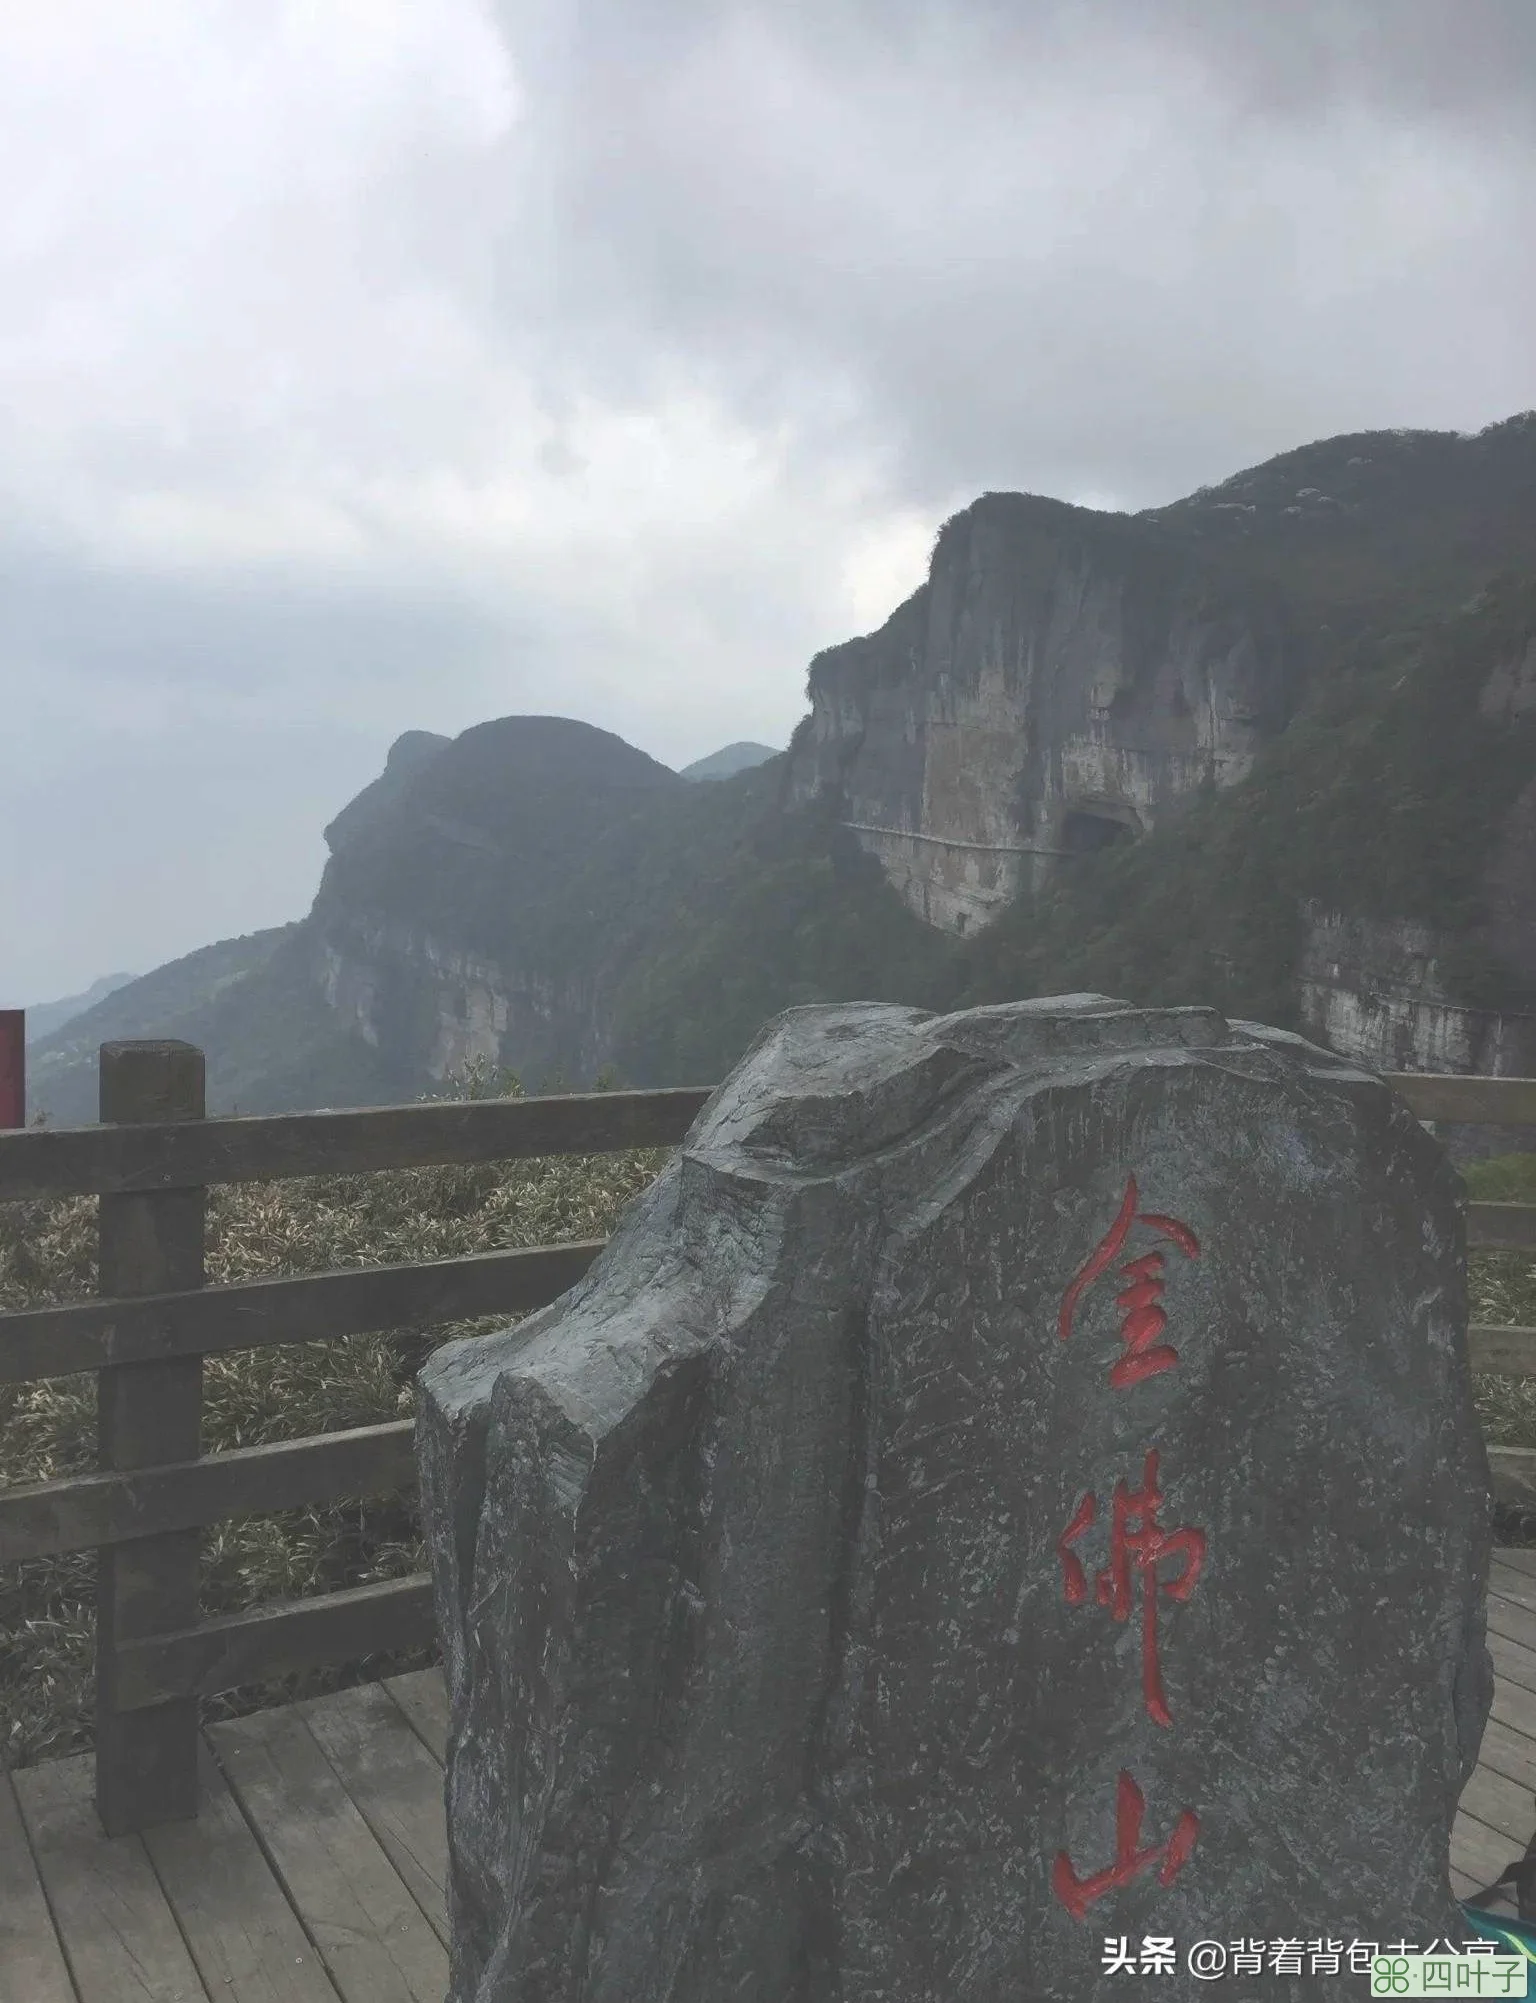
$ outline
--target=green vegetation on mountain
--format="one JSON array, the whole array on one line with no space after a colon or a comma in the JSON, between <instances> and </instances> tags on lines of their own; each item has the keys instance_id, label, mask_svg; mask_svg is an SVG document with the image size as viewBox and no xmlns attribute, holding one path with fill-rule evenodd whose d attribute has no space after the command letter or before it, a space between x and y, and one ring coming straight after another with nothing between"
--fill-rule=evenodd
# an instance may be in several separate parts
<instances>
[{"instance_id":1,"label":"green vegetation on mountain","mask_svg":"<svg viewBox=\"0 0 1536 2003\"><path fill-rule=\"evenodd\" d=\"M1470 436L1454 432L1403 430L1340 435L1294 449L1164 508L1146 511L1135 519L1195 542L1227 578L1241 587L1277 587L1301 627L1325 642L1345 643L1365 633L1402 629L1448 613L1495 574L1529 568L1536 541L1536 412L1527 411Z\"/></svg>"},{"instance_id":2,"label":"green vegetation on mountain","mask_svg":"<svg viewBox=\"0 0 1536 2003\"><path fill-rule=\"evenodd\" d=\"M87 1010L136 978L128 973L116 973L98 979L87 989L78 994L39 1004L28 1004L25 1009L25 1032L28 1043L35 1043L53 1035Z\"/></svg>"},{"instance_id":3,"label":"green vegetation on mountain","mask_svg":"<svg viewBox=\"0 0 1536 2003\"><path fill-rule=\"evenodd\" d=\"M1492 671L1520 656L1536 635L1536 577L1501 579L1467 609L1421 629L1359 639L1344 652L1288 729L1260 755L1248 780L1226 791L1205 793L1181 816L1140 843L1079 860L1036 905L1015 905L957 958L950 1005L1079 989L1108 991L1140 1003L1207 1002L1232 1014L1294 1027L1303 899L1352 917L1419 920L1459 937L1461 949L1442 963L1442 973L1470 1006L1519 1010L1536 1006L1527 983L1477 938L1483 872L1502 819L1536 771L1536 712L1500 721L1479 714L1479 695Z\"/></svg>"},{"instance_id":4,"label":"green vegetation on mountain","mask_svg":"<svg viewBox=\"0 0 1536 2003\"><path fill-rule=\"evenodd\" d=\"M617 1001L615 1054L623 1075L651 1082L694 1082L723 1076L768 1014L803 1001L874 997L943 1009L1076 990L1107 992L1141 1004L1209 1003L1235 1016L1294 1027L1303 899L1350 916L1423 921L1461 940L1440 971L1471 1007L1536 1008L1528 983L1476 937L1482 873L1503 817L1536 770L1536 710L1506 721L1479 714L1479 695L1494 669L1519 657L1536 636L1536 577L1497 580L1472 606L1418 629L1360 638L1341 652L1286 731L1261 753L1244 783L1197 797L1184 813L1140 842L1074 860L1039 901L1021 900L972 940L949 940L918 921L825 808L781 815L762 797L743 816L731 850L693 884L628 974Z\"/></svg>"},{"instance_id":5,"label":"green vegetation on mountain","mask_svg":"<svg viewBox=\"0 0 1536 2003\"><path fill-rule=\"evenodd\" d=\"M705 791L716 812L687 822L676 819L647 853L649 896L635 916L634 945L614 989L612 1054L625 1080L649 1083L711 1083L727 1074L767 1017L782 1008L816 1001L876 998L926 1006L952 945L905 906L852 834L837 826L829 802L786 811L779 805L782 760Z\"/></svg>"},{"instance_id":6,"label":"green vegetation on mountain","mask_svg":"<svg viewBox=\"0 0 1536 2003\"><path fill-rule=\"evenodd\" d=\"M770 1014L807 1001L877 997L939 1008L1090 987L1141 1002L1200 1002L1294 1027L1304 908L1434 928L1447 992L1477 1008L1532 1010L1533 954L1514 953L1484 901L1490 859L1536 766L1536 717L1527 698L1479 707L1491 677L1536 655L1536 415L1468 437L1428 432L1358 434L1302 447L1167 508L1114 517L1031 496L990 496L941 530L947 595L937 610L930 581L874 636L822 654L863 701L894 704L935 616L956 635L982 624L999 646L1020 644L1018 605L1051 607L1093 571L1136 600L1135 667L1177 618L1267 649L1260 751L1244 782L1190 797L1147 838L1065 862L1049 889L963 941L921 923L846 829L838 742L826 740L814 798L787 778L811 738L710 784L693 783L607 732L561 717L506 717L447 740L419 731L398 740L383 774L331 822L331 856L311 914L302 923L208 949L122 988L33 1051L32 1098L59 1121L94 1117L96 1043L120 1035L182 1035L208 1052L210 1106L255 1111L400 1100L426 1088L449 1056L500 1037L498 1056L538 1082L614 1064L631 1085L707 1082L726 1073ZM918 798L924 778L909 732L886 721L896 800Z\"/></svg>"},{"instance_id":7,"label":"green vegetation on mountain","mask_svg":"<svg viewBox=\"0 0 1536 2003\"><path fill-rule=\"evenodd\" d=\"M610 916L592 897L622 913L652 824L670 802L684 815L715 790L692 787L673 772L612 734L567 718L508 717L475 727L409 769L392 789L387 811L354 818L350 808L331 825L332 853L317 900L317 915L350 909L460 948L550 969L600 966L606 949L590 924Z\"/></svg>"}]
</instances>

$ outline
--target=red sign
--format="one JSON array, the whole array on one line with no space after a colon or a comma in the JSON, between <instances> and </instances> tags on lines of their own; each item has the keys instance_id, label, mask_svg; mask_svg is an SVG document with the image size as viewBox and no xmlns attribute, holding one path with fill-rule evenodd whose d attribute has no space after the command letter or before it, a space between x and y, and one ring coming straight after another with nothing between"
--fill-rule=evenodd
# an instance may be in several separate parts
<instances>
[{"instance_id":1,"label":"red sign","mask_svg":"<svg viewBox=\"0 0 1536 2003\"><path fill-rule=\"evenodd\" d=\"M26 1123L25 1078L25 1010L0 1010L0 1129L23 1128Z\"/></svg>"},{"instance_id":2,"label":"red sign","mask_svg":"<svg viewBox=\"0 0 1536 2003\"><path fill-rule=\"evenodd\" d=\"M1094 1583L1096 1600L1119 1622L1129 1619L1133 1597L1133 1567L1143 1582L1142 1681L1146 1709L1154 1722L1166 1727L1172 1723L1163 1688L1157 1649L1157 1597L1159 1589L1178 1601L1188 1600L1198 1579L1206 1551L1205 1531L1189 1527L1165 1534L1156 1517L1164 1497L1157 1485L1159 1451L1154 1447L1146 1453L1142 1489L1130 1490L1122 1477L1113 1493L1108 1566L1098 1572ZM1085 1568L1071 1546L1096 1521L1097 1500L1091 1490L1083 1499L1056 1547L1064 1569L1065 1596L1069 1605L1086 1602L1089 1590ZM1168 1556L1182 1557L1183 1568L1175 1579L1159 1578L1158 1565Z\"/></svg>"},{"instance_id":3,"label":"red sign","mask_svg":"<svg viewBox=\"0 0 1536 2003\"><path fill-rule=\"evenodd\" d=\"M1077 1921L1083 1919L1090 1904L1156 1863L1159 1885L1170 1885L1195 1847L1199 1821L1193 1810L1182 1810L1166 1842L1142 1847L1140 1841L1145 1805L1143 1794L1130 1774L1122 1771L1118 1779L1116 1806L1116 1861L1086 1878L1079 1878L1065 1849L1058 1854L1053 1867L1052 1884L1057 1897Z\"/></svg>"},{"instance_id":4,"label":"red sign","mask_svg":"<svg viewBox=\"0 0 1536 2003\"><path fill-rule=\"evenodd\" d=\"M1122 1313L1120 1335L1128 1350L1113 1366L1109 1381L1116 1389L1130 1386L1177 1363L1177 1350L1157 1340L1167 1326L1167 1315L1159 1303L1166 1282L1163 1278L1164 1254L1156 1249L1126 1263L1119 1271L1131 1283L1115 1296ZM1135 1177L1130 1176L1118 1217L1068 1286L1059 1311L1059 1334L1064 1343L1070 1336L1077 1306L1093 1282L1112 1264L1124 1244L1133 1224L1139 1222L1171 1240L1188 1259L1199 1258L1199 1240L1186 1224L1162 1213L1137 1213L1138 1189Z\"/></svg>"}]
</instances>

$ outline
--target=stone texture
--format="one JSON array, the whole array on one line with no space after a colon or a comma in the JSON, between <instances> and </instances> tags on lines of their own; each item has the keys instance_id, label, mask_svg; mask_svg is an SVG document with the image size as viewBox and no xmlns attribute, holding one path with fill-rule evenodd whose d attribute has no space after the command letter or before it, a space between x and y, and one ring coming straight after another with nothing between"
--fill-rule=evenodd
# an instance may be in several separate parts
<instances>
[{"instance_id":1,"label":"stone texture","mask_svg":"<svg viewBox=\"0 0 1536 2003\"><path fill-rule=\"evenodd\" d=\"M448 1676L453 2003L1092 2003L1124 1994L1127 1977L1102 1971L1104 1937L1410 1939L1460 1934L1447 1874L1449 1830L1492 1692L1482 1615L1489 1542L1486 1462L1470 1398L1459 1186L1443 1155L1382 1083L1294 1037L1192 1009L1151 1013L1080 995L937 1017L883 1004L799 1008L770 1024L579 1286L514 1330L441 1349L421 1374L419 1457ZM1162 1552L1147 1572L1127 1546L1128 1618L1115 1618L1111 1524L1117 1481L1137 1491L1150 1470L1160 1483ZM1072 1916L1063 1895L1114 1863L1121 1775L1144 1796L1147 1864ZM1333 1998L1334 1978L1265 1976L1266 1998ZM1099 1277L1072 1289L1123 1211L1128 1233ZM1169 2000L1213 1993L1184 1973L1158 1979ZM1145 1647L1147 1604L1156 1606L1155 1677ZM1156 1847L1194 1835L1183 1865Z\"/></svg>"}]
</instances>

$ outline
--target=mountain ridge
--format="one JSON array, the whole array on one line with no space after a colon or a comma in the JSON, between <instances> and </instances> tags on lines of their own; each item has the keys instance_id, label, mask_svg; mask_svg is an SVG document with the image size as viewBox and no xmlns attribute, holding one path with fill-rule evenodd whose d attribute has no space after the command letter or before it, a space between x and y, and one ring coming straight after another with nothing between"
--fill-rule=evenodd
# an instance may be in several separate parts
<instances>
[{"instance_id":1,"label":"mountain ridge","mask_svg":"<svg viewBox=\"0 0 1536 2003\"><path fill-rule=\"evenodd\" d=\"M52 1034L118 989L137 979L135 974L120 972L99 978L80 993L38 1004L28 1005L25 1009L25 1034L28 1045Z\"/></svg>"},{"instance_id":2,"label":"mountain ridge","mask_svg":"<svg viewBox=\"0 0 1536 2003\"><path fill-rule=\"evenodd\" d=\"M308 1091L409 1097L477 1054L541 1079L617 1066L633 1084L708 1082L729 1067L766 1015L799 1001L877 997L939 1007L1069 986L1197 1001L1348 1039L1371 1061L1505 1066L1527 1012L1525 819L1536 844L1536 597L1504 558L1536 549L1536 417L1527 413L1476 434L1355 433L1301 447L1165 508L1118 516L1030 495L983 495L939 530L927 579L875 632L821 651L807 675L811 708L783 754L701 786L606 733L568 719L502 718L449 740L408 732L377 779L331 821L331 856L310 914L236 981L216 1021L209 1066L252 1111ZM1369 1000L1381 955L1417 969L1422 995ZM261 1056L262 992L303 1028ZM1321 941L1341 939L1349 926L1352 989L1335 982Z\"/></svg>"}]
</instances>

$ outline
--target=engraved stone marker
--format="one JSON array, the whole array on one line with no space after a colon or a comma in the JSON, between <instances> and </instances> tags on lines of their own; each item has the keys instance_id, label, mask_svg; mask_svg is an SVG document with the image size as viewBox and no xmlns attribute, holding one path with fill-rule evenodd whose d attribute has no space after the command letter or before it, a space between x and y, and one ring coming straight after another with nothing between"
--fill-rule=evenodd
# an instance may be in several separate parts
<instances>
[{"instance_id":1,"label":"engraved stone marker","mask_svg":"<svg viewBox=\"0 0 1536 2003\"><path fill-rule=\"evenodd\" d=\"M454 2003L1088 2003L1126 1994L1105 1940L1171 1939L1167 2001L1248 1991L1195 1979L1184 1957L1201 1940L1433 1942L1462 1932L1447 1874L1449 1830L1492 1694L1482 1610L1490 1541L1487 1464L1469 1390L1462 1230L1454 1171L1388 1086L1294 1037L1199 1010L1139 1011L1099 996L1070 996L936 1017L884 1004L803 1007L770 1023L580 1284L513 1330L442 1348L422 1372L418 1449L452 1711L448 1777ZM1327 2000L1338 1987L1303 1958L1261 1980L1265 1998Z\"/></svg>"}]
</instances>

